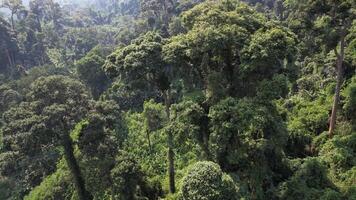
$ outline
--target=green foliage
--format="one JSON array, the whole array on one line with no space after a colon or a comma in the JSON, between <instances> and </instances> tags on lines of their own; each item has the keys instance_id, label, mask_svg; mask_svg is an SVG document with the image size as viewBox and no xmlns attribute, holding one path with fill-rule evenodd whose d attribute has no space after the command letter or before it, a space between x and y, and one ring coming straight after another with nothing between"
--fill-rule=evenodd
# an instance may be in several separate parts
<instances>
[{"instance_id":1,"label":"green foliage","mask_svg":"<svg viewBox=\"0 0 356 200\"><path fill-rule=\"evenodd\" d=\"M271 74L278 72L284 66L285 58L287 62L292 62L292 60L297 51L295 47L296 39L293 33L285 29L278 27L267 30L260 29L252 36L250 44L242 51L244 51L243 60L248 63L244 68L244 72L248 73L251 71L255 73L262 74L267 77Z\"/></svg>"},{"instance_id":2,"label":"green foliage","mask_svg":"<svg viewBox=\"0 0 356 200\"><path fill-rule=\"evenodd\" d=\"M323 145L319 153L321 158L328 166L330 170L329 172L330 176L333 181L347 197L351 199L355 197L356 194L354 185L356 184L355 180L356 174L356 170L355 166L356 164L355 153L356 137L356 133L354 132L349 135L339 135L328 141Z\"/></svg>"},{"instance_id":3,"label":"green foliage","mask_svg":"<svg viewBox=\"0 0 356 200\"><path fill-rule=\"evenodd\" d=\"M164 113L164 108L162 104L158 104L153 102L155 101L151 100L144 103L144 109L142 115L143 113L145 128L146 128L148 132L156 131L162 128L167 122L167 117L165 111Z\"/></svg>"},{"instance_id":4,"label":"green foliage","mask_svg":"<svg viewBox=\"0 0 356 200\"><path fill-rule=\"evenodd\" d=\"M166 141L165 143L166 136L161 129L150 133L151 148L149 144L147 136L147 131L144 124L145 118L139 113L128 113L125 117L125 122L128 128L128 135L127 139L124 144L124 149L134 155L140 162L141 167L144 172L148 174L158 176L162 179L165 174L166 163L165 165L166 153ZM141 148L135 148L139 146Z\"/></svg>"},{"instance_id":5,"label":"green foliage","mask_svg":"<svg viewBox=\"0 0 356 200\"><path fill-rule=\"evenodd\" d=\"M349 84L345 90L344 94L345 96L345 102L344 107L343 107L346 113L347 118L350 119L353 125L354 130L356 129L355 125L356 115L356 78L353 78L351 83Z\"/></svg>"},{"instance_id":6,"label":"green foliage","mask_svg":"<svg viewBox=\"0 0 356 200\"><path fill-rule=\"evenodd\" d=\"M326 168L317 158L306 158L303 162L297 169L293 175L293 176L279 186L279 198L291 200L298 199L314 200L315 199L342 199L341 195L335 188L331 182L328 178Z\"/></svg>"},{"instance_id":7,"label":"green foliage","mask_svg":"<svg viewBox=\"0 0 356 200\"><path fill-rule=\"evenodd\" d=\"M249 160L256 156L256 161L261 159L263 152L269 149L282 144L285 132L283 130L283 125L277 116L273 116L273 111L266 107L252 100L244 99L238 101L229 97L210 109L209 115L212 124L211 129L212 133L211 138L211 146L215 151L216 159L228 159L223 163L241 166L247 164ZM252 158L247 154L251 153ZM225 156L221 157L221 155L227 155ZM257 155L252 154L257 153Z\"/></svg>"},{"instance_id":8,"label":"green foliage","mask_svg":"<svg viewBox=\"0 0 356 200\"><path fill-rule=\"evenodd\" d=\"M11 35L10 24L5 21L1 16L0 18L0 50L0 64L0 74L4 74L13 75L12 73L14 73L13 68L14 62L15 62L13 57L18 51L18 47L13 35L12 34Z\"/></svg>"},{"instance_id":9,"label":"green foliage","mask_svg":"<svg viewBox=\"0 0 356 200\"><path fill-rule=\"evenodd\" d=\"M77 72L80 79L81 79L91 88L92 94L96 99L100 96L101 93L105 90L109 83L109 81L107 77L102 69L103 64L104 65L105 61L101 56L94 53L89 53L89 54L81 59L77 62L76 63Z\"/></svg>"},{"instance_id":10,"label":"green foliage","mask_svg":"<svg viewBox=\"0 0 356 200\"><path fill-rule=\"evenodd\" d=\"M2 113L9 109L10 108L18 104L22 99L21 95L16 91L12 89L8 86L4 84L0 86L0 110Z\"/></svg>"},{"instance_id":11,"label":"green foliage","mask_svg":"<svg viewBox=\"0 0 356 200\"><path fill-rule=\"evenodd\" d=\"M119 156L116 159L116 163L115 167L111 171L111 176L113 180L113 199L132 200L137 199L137 188L138 184L142 181L142 173L138 165L135 160L131 155L126 152L120 152Z\"/></svg>"},{"instance_id":12,"label":"green foliage","mask_svg":"<svg viewBox=\"0 0 356 200\"><path fill-rule=\"evenodd\" d=\"M183 78L187 88L195 87L204 89L206 96L211 103L216 103L228 96L255 96L260 81L268 82L276 74L293 67L294 57L297 51L295 47L296 41L296 36L289 30L271 23L267 24L264 17L248 7L246 4L235 1L222 1L218 3L211 1L207 1L182 14L181 19L184 27L188 30L187 33L181 34L170 38L163 48L164 59L169 63L175 66ZM193 80L199 83L192 83ZM279 87L278 84L273 87Z\"/></svg>"},{"instance_id":13,"label":"green foliage","mask_svg":"<svg viewBox=\"0 0 356 200\"><path fill-rule=\"evenodd\" d=\"M114 167L111 171L111 177L113 182L112 191L112 199L121 199L125 200L126 199L130 200L139 199L157 199L160 194L160 190L154 181L148 181L140 166L136 161L133 155L124 151L120 151L116 159L116 163Z\"/></svg>"},{"instance_id":14,"label":"green foliage","mask_svg":"<svg viewBox=\"0 0 356 200\"><path fill-rule=\"evenodd\" d=\"M133 85L138 88L142 87L143 88L147 87L147 83L152 84L162 91L166 90L169 87L167 77L163 71L165 66L161 59L161 55L163 38L159 34L155 32L148 32L132 42L132 44L125 47L117 49L112 55L110 55L107 62L104 66L105 71L109 74L110 77L115 77L120 76L124 81L125 79L125 84Z\"/></svg>"},{"instance_id":15,"label":"green foliage","mask_svg":"<svg viewBox=\"0 0 356 200\"><path fill-rule=\"evenodd\" d=\"M191 101L184 101L180 103L172 105L170 110L170 114L171 120L167 128L167 129L173 133L174 137L174 144L180 144L175 147L179 159L176 162L179 170L184 168L188 164L193 162L200 157L208 158L210 155L207 145L208 140L207 133L204 129L209 124L204 124L208 121L204 121L207 117L204 113L200 105Z\"/></svg>"},{"instance_id":16,"label":"green foliage","mask_svg":"<svg viewBox=\"0 0 356 200\"><path fill-rule=\"evenodd\" d=\"M222 172L218 164L211 162L198 162L191 167L186 175L183 179L183 182L181 192L181 199L186 200L233 200L238 199L238 195L237 190L235 184L230 176Z\"/></svg>"},{"instance_id":17,"label":"green foliage","mask_svg":"<svg viewBox=\"0 0 356 200\"><path fill-rule=\"evenodd\" d=\"M288 95L289 90L288 85L288 79L285 75L281 74L278 74L273 76L272 80L266 79L260 82L259 86L257 88L257 95L262 101L279 99L284 97Z\"/></svg>"},{"instance_id":18,"label":"green foliage","mask_svg":"<svg viewBox=\"0 0 356 200\"><path fill-rule=\"evenodd\" d=\"M43 77L58 75L66 76L71 77L70 73L70 69L66 68L57 68L53 66L49 65L46 65L34 68L33 68L27 71L25 76L22 76L20 79L11 81L8 85L11 85L14 90L18 91L21 95L25 96L25 94L29 92L31 88L30 89L31 84L37 80L38 78Z\"/></svg>"},{"instance_id":19,"label":"green foliage","mask_svg":"<svg viewBox=\"0 0 356 200\"><path fill-rule=\"evenodd\" d=\"M126 129L122 122L120 110L115 102L111 101L100 101L94 103L92 110L89 111L85 120L78 124L72 134L77 136L76 142L78 149L77 153L83 170L83 175L86 181L87 187L95 197L99 198L104 198L106 195L112 184L112 180L110 176L110 172L115 164L115 158L119 148L122 146L123 142L126 138Z\"/></svg>"},{"instance_id":20,"label":"green foliage","mask_svg":"<svg viewBox=\"0 0 356 200\"><path fill-rule=\"evenodd\" d=\"M48 176L42 181L40 185L34 188L24 199L27 200L55 200L59 199L68 200L73 200L77 199L73 196L74 192L74 189L72 184L70 184L71 180L69 172L65 164L64 165L64 160L63 160L58 164L56 172Z\"/></svg>"},{"instance_id":21,"label":"green foliage","mask_svg":"<svg viewBox=\"0 0 356 200\"><path fill-rule=\"evenodd\" d=\"M2 152L0 161L2 175L10 176L16 174L16 183L18 187L28 190L40 183L43 177L54 171L55 164L58 160L59 149L55 147L62 146L69 136L70 129L76 124L87 111L88 107L88 94L85 90L84 86L78 81L62 76L41 77L31 85L30 90L26 96L26 101L4 113L4 120L6 124L2 129L4 149L7 152ZM30 176L26 171L30 169L32 172Z\"/></svg>"},{"instance_id":22,"label":"green foliage","mask_svg":"<svg viewBox=\"0 0 356 200\"><path fill-rule=\"evenodd\" d=\"M1 178L0 181L0 199L9 199L11 196L11 188L13 188L13 186L9 180L5 178Z\"/></svg>"},{"instance_id":23,"label":"green foliage","mask_svg":"<svg viewBox=\"0 0 356 200\"><path fill-rule=\"evenodd\" d=\"M272 105L267 106L261 105L256 101L252 99L245 99L237 100L232 98L228 98L213 106L210 110L209 115L211 119L211 124L210 147L216 160L224 170L231 171L236 171L241 178L249 180L249 186L254 193L250 195L255 195L259 198L266 198L267 192L270 188L263 187L263 183L268 182L273 186L273 179L279 176L286 176L285 171L283 166L281 148L285 142L286 134L286 128ZM279 175L273 173L277 169Z\"/></svg>"},{"instance_id":24,"label":"green foliage","mask_svg":"<svg viewBox=\"0 0 356 200\"><path fill-rule=\"evenodd\" d=\"M303 99L299 97L295 96L285 103L285 107L291 111L288 117L288 127L289 133L287 145L287 153L291 156L303 157L304 156L310 154L312 139L315 136L317 136L327 130L328 124L329 105L321 100L312 101L310 102Z\"/></svg>"},{"instance_id":25,"label":"green foliage","mask_svg":"<svg viewBox=\"0 0 356 200\"><path fill-rule=\"evenodd\" d=\"M13 200L57 199L62 200L112 200L116 199L217 200L234 199L343 200L356 199L355 121L356 117L355 68L355 0L117 0L79 0L62 3L51 0L31 0L27 8L18 0L9 0L0 5L10 10L0 15L0 199ZM340 86L341 95L333 137L327 133L335 85ZM341 85L336 83L337 60L343 64ZM173 193L173 181L178 191Z\"/></svg>"},{"instance_id":26,"label":"green foliage","mask_svg":"<svg viewBox=\"0 0 356 200\"><path fill-rule=\"evenodd\" d=\"M185 172L184 168L188 165L196 161L198 152L195 143L191 140L191 136L187 136L186 134L191 134L186 130L193 130L184 128L184 121L178 122L178 119L168 123L163 104L155 103L152 100L145 103L143 113L128 113L125 119L128 129L128 136L127 140L124 144L124 149L134 155L139 162L143 171L149 176L148 182L153 182L156 188L153 190L160 191L157 188L168 190L168 182L166 170L167 166L166 162L167 142L167 130L174 132L174 144L180 144L175 146L175 151L176 159L175 161L177 178L181 179ZM171 116L173 119L178 118L178 105L172 106ZM153 123L149 126L153 129L149 130L148 122ZM161 184L156 184L157 180L160 180Z\"/></svg>"},{"instance_id":27,"label":"green foliage","mask_svg":"<svg viewBox=\"0 0 356 200\"><path fill-rule=\"evenodd\" d=\"M158 96L159 95L158 91L153 90L143 90L146 88L142 88L138 89L129 85L126 84L122 81L116 81L111 84L111 87L106 90L104 94L103 92L102 98L105 100L113 100L119 105L120 109L126 111L130 110L137 111L141 111L143 108L142 104L143 105L146 100L151 99Z\"/></svg>"},{"instance_id":28,"label":"green foliage","mask_svg":"<svg viewBox=\"0 0 356 200\"><path fill-rule=\"evenodd\" d=\"M61 42L64 47L69 48L65 53L66 59L68 59L67 62L70 61L75 62L73 61L78 60L86 56L87 53L91 53L89 52L98 45L106 45L109 47L116 42L115 34L119 30L115 27L111 26L100 25L102 26L91 25L90 27L70 27L66 32Z\"/></svg>"}]
</instances>

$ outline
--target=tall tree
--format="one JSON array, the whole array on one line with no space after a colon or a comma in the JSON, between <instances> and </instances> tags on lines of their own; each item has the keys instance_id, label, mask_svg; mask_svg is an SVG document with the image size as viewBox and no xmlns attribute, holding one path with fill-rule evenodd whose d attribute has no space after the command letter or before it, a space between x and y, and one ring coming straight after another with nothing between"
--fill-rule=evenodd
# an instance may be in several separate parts
<instances>
[{"instance_id":1,"label":"tall tree","mask_svg":"<svg viewBox=\"0 0 356 200\"><path fill-rule=\"evenodd\" d=\"M18 49L18 47L15 39L13 34L11 33L10 26L5 20L0 17L0 69L0 73L6 74L6 73L10 72L10 76L11 78L16 64L16 56Z\"/></svg>"},{"instance_id":2,"label":"tall tree","mask_svg":"<svg viewBox=\"0 0 356 200\"><path fill-rule=\"evenodd\" d=\"M125 83L129 85L134 89L141 88L147 88L150 90L159 90L164 101L167 119L170 119L170 108L172 101L171 89L172 68L163 61L162 54L162 46L164 42L163 38L157 32L149 32L136 39L131 45L125 46L127 47L117 49L113 54L108 57L108 60L104 66L105 71L109 74L110 77L117 77ZM171 194L175 192L175 181L174 158L173 133L167 128L167 134L168 151L167 155L168 159L168 169L170 190Z\"/></svg>"},{"instance_id":3,"label":"tall tree","mask_svg":"<svg viewBox=\"0 0 356 200\"><path fill-rule=\"evenodd\" d=\"M101 47L96 47L98 48L95 48L84 57L82 58L77 62L76 61L77 74L78 74L80 79L81 79L90 87L92 95L97 100L100 96L105 90L109 84L110 83L108 78L102 68L102 67L105 62L105 55L100 55L99 51L104 51L99 48Z\"/></svg>"},{"instance_id":4,"label":"tall tree","mask_svg":"<svg viewBox=\"0 0 356 200\"><path fill-rule=\"evenodd\" d=\"M2 0L0 5L1 7L9 9L11 13L10 17L11 23L12 31L15 31L15 20L14 18L17 13L24 8L21 0Z\"/></svg>"},{"instance_id":5,"label":"tall tree","mask_svg":"<svg viewBox=\"0 0 356 200\"><path fill-rule=\"evenodd\" d=\"M182 184L182 190L181 199L183 200L198 199L221 200L219 199L230 200L236 200L240 198L237 192L231 177L223 172L218 164L211 162L204 162L198 162L191 167L183 179Z\"/></svg>"},{"instance_id":6,"label":"tall tree","mask_svg":"<svg viewBox=\"0 0 356 200\"><path fill-rule=\"evenodd\" d=\"M147 17L149 26L154 29L161 29L165 34L169 33L167 31L170 20L177 12L177 8L178 2L177 0L140 0L140 4L141 12L142 15Z\"/></svg>"},{"instance_id":7,"label":"tall tree","mask_svg":"<svg viewBox=\"0 0 356 200\"><path fill-rule=\"evenodd\" d=\"M227 1L225 0L219 3L212 1L205 2L182 14L181 18L184 27L187 31L187 33L170 38L168 43L164 47L164 58L176 68L179 70L186 83L187 89L204 89L209 104L214 103L220 100L225 95L230 95L237 94L238 85L236 83L238 80L234 77L239 75L239 71L242 71L241 60L243 47L248 43L252 34L259 29L263 27L264 18L245 4L237 1ZM188 83L193 80L194 83Z\"/></svg>"},{"instance_id":8,"label":"tall tree","mask_svg":"<svg viewBox=\"0 0 356 200\"><path fill-rule=\"evenodd\" d=\"M315 34L316 33L323 42L324 49L328 52L328 51L332 50L336 57L336 82L335 91L329 125L329 136L332 138L335 127L337 118L337 114L340 101L340 93L343 83L344 69L343 65L345 57L345 50L348 45L346 42L346 37L348 34L353 21L355 18L355 13L354 9L356 6L356 2L353 0L305 0L301 1L289 0L286 3L290 9L294 9L294 13L290 15L290 20L298 20L300 25L301 29L305 28Z\"/></svg>"},{"instance_id":9,"label":"tall tree","mask_svg":"<svg viewBox=\"0 0 356 200\"><path fill-rule=\"evenodd\" d=\"M278 25L264 23L266 19L244 3L232 0L225 0L218 3L214 1L207 1L182 14L183 25L187 29L186 33L170 38L168 42L164 45L163 50L166 62L170 63L180 74L184 82L185 89L190 92L203 90L205 98L204 102L199 102L205 113L203 116L208 116L210 111L210 107L228 96L242 98L252 96L256 96L260 91L267 92L260 86L268 82L272 82L273 79L280 79L279 75L285 72L288 66L293 66L293 54L295 54L295 41L294 34ZM209 143L209 117L203 117L200 126L201 134L204 142L199 142L208 155L208 151ZM274 95L268 94L262 98L267 101Z\"/></svg>"},{"instance_id":10,"label":"tall tree","mask_svg":"<svg viewBox=\"0 0 356 200\"><path fill-rule=\"evenodd\" d=\"M42 158L51 158L50 154L56 153L55 147L59 146L63 148L63 155L71 172L77 193L80 200L88 200L92 199L91 194L86 190L83 177L77 161L74 155L73 141L70 136L70 132L74 125L86 114L89 104L89 96L82 84L77 81L61 76L52 76L44 78L40 78L33 83L31 87L31 91L27 94L27 101L22 103L19 107L13 108L4 114L5 124L2 130L4 136L5 154L13 153L19 160L23 161L39 160L40 164ZM11 162L11 160L6 159L2 162Z\"/></svg>"}]
</instances>

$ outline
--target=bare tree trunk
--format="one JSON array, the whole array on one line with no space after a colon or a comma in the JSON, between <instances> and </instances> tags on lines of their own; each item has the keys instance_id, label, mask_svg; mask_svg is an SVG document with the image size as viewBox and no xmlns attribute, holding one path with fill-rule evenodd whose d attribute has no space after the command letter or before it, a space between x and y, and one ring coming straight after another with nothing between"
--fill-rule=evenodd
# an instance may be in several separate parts
<instances>
[{"instance_id":1,"label":"bare tree trunk","mask_svg":"<svg viewBox=\"0 0 356 200\"><path fill-rule=\"evenodd\" d=\"M6 49L6 54L11 68L12 66L13 68L13 60L8 49Z\"/></svg>"},{"instance_id":2,"label":"bare tree trunk","mask_svg":"<svg viewBox=\"0 0 356 200\"><path fill-rule=\"evenodd\" d=\"M173 135L171 131L172 130L168 130L168 155L167 153L168 160L168 164L169 182L169 187L170 193L175 193L175 178L174 159L174 154L173 147L174 149L173 140ZM166 114L169 121L170 119L170 113L171 95L171 91L169 88L164 94L165 105L166 109Z\"/></svg>"},{"instance_id":3,"label":"bare tree trunk","mask_svg":"<svg viewBox=\"0 0 356 200\"><path fill-rule=\"evenodd\" d=\"M14 21L14 12L11 12L11 27L13 32L15 32Z\"/></svg>"},{"instance_id":4,"label":"bare tree trunk","mask_svg":"<svg viewBox=\"0 0 356 200\"><path fill-rule=\"evenodd\" d=\"M209 139L210 135L209 130L209 117L208 117L210 106L208 105L209 104L205 102L201 105L204 110L205 116L202 117L200 122L200 126L202 137L202 149L204 153L204 157L206 160L210 160L212 159L209 147Z\"/></svg>"},{"instance_id":5,"label":"bare tree trunk","mask_svg":"<svg viewBox=\"0 0 356 200\"><path fill-rule=\"evenodd\" d=\"M332 113L330 118L329 131L329 136L332 138L336 123L337 112L339 104L340 96L340 91L342 86L343 80L343 65L344 55L345 41L345 37L343 36L341 37L340 46L340 53L338 53L335 47L335 51L337 58L337 81L335 91L334 99L332 109Z\"/></svg>"},{"instance_id":6,"label":"bare tree trunk","mask_svg":"<svg viewBox=\"0 0 356 200\"><path fill-rule=\"evenodd\" d=\"M74 180L74 185L76 189L79 199L80 200L92 200L93 198L91 194L85 189L85 183L83 178L78 164L76 159L74 155L74 151L72 141L69 135L64 135L63 138L64 156L70 171Z\"/></svg>"},{"instance_id":7,"label":"bare tree trunk","mask_svg":"<svg viewBox=\"0 0 356 200\"><path fill-rule=\"evenodd\" d=\"M7 56L10 67L10 77L13 77L14 73L14 62L15 62L8 49L6 49L6 56Z\"/></svg>"},{"instance_id":8,"label":"bare tree trunk","mask_svg":"<svg viewBox=\"0 0 356 200\"><path fill-rule=\"evenodd\" d=\"M148 142L150 153L152 152L152 147L150 137L150 132L147 128L146 130L146 134Z\"/></svg>"}]
</instances>

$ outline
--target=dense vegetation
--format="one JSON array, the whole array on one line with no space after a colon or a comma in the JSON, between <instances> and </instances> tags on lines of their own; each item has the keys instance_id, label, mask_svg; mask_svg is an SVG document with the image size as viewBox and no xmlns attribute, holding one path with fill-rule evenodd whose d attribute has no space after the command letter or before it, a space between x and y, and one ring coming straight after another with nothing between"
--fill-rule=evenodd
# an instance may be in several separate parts
<instances>
[{"instance_id":1,"label":"dense vegetation","mask_svg":"<svg viewBox=\"0 0 356 200\"><path fill-rule=\"evenodd\" d=\"M0 18L0 200L137 200L141 199L214 200L279 200L356 200L356 0L112 0L74 1L70 3L58 3L53 0L30 0L28 5L19 0L1 0L3 12Z\"/></svg>"}]
</instances>

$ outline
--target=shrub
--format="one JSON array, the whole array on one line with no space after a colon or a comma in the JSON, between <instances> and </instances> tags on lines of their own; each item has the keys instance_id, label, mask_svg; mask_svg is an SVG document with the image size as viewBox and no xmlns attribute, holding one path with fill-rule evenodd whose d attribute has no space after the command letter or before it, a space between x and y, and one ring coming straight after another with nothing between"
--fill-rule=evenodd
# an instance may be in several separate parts
<instances>
[{"instance_id":1,"label":"shrub","mask_svg":"<svg viewBox=\"0 0 356 200\"><path fill-rule=\"evenodd\" d=\"M233 200L238 199L238 194L235 186L230 176L222 172L219 165L212 162L199 162L193 165L192 167L184 178L181 190L181 196L183 200Z\"/></svg>"}]
</instances>

